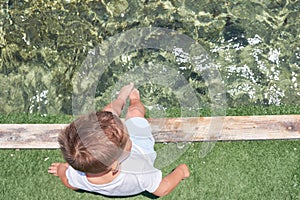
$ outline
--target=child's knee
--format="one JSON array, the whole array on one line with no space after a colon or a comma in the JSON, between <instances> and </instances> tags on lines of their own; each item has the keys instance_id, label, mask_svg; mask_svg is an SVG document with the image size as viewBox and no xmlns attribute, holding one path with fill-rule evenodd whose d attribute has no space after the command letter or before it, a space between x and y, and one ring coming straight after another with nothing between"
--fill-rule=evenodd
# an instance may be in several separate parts
<instances>
[{"instance_id":1,"label":"child's knee","mask_svg":"<svg viewBox=\"0 0 300 200\"><path fill-rule=\"evenodd\" d=\"M129 106L126 116L127 120L128 118L137 117L144 117L146 112L146 110L143 104L139 103L140 104L137 104Z\"/></svg>"}]
</instances>

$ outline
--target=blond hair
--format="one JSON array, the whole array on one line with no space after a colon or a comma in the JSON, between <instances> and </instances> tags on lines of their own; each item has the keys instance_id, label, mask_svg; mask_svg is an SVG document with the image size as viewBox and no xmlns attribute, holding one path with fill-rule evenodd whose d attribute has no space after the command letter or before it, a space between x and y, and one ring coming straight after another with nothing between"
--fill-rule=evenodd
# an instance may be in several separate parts
<instances>
[{"instance_id":1,"label":"blond hair","mask_svg":"<svg viewBox=\"0 0 300 200\"><path fill-rule=\"evenodd\" d=\"M69 163L73 168L83 172L92 173L101 173L110 170L110 166L121 156L129 138L125 127L120 118L110 112L102 111L80 117L64 129L60 134L58 139L63 156L67 163Z\"/></svg>"}]
</instances>

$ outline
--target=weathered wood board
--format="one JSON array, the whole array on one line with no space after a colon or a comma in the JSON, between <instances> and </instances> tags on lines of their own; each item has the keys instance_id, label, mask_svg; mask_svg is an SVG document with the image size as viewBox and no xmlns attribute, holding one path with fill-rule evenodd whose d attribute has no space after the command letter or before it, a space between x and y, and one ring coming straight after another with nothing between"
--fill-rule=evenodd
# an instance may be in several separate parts
<instances>
[{"instance_id":1,"label":"weathered wood board","mask_svg":"<svg viewBox=\"0 0 300 200\"><path fill-rule=\"evenodd\" d=\"M216 117L182 118L171 118L149 119L156 142L170 142L193 141L226 141L249 140L265 140L288 139L300 139L300 115L275 115L273 116L238 116ZM35 148L52 149L58 148L57 137L60 131L66 127L66 124L0 124L0 148Z\"/></svg>"}]
</instances>

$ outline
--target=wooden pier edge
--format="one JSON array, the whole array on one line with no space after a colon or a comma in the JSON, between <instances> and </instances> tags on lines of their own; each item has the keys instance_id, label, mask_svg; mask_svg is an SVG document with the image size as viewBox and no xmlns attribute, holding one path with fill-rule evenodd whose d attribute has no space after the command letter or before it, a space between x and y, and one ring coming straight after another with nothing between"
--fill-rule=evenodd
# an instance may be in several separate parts
<instances>
[{"instance_id":1,"label":"wooden pier edge","mask_svg":"<svg viewBox=\"0 0 300 200\"><path fill-rule=\"evenodd\" d=\"M152 131L156 142L178 142L197 141L201 142L210 141L229 141L252 140L265 140L300 139L300 115L267 115L263 116L237 116L215 117L183 118L156 118L148 119L151 125ZM0 148L11 149L27 148L34 149L54 149L58 148L57 137L60 131L65 128L68 124L0 124Z\"/></svg>"}]
</instances>

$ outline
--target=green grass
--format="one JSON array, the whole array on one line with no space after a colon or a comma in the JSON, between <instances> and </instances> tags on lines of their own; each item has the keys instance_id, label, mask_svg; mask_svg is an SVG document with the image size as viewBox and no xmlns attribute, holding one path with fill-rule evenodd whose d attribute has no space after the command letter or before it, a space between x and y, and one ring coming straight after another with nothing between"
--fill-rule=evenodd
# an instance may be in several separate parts
<instances>
[{"instance_id":1,"label":"green grass","mask_svg":"<svg viewBox=\"0 0 300 200\"><path fill-rule=\"evenodd\" d=\"M18 113L12 113L8 114L5 115L1 114L0 115L0 124L8 123L11 124L15 123L18 124L39 124L37 123L46 124L52 124L59 123L57 124L67 123L71 122L73 120L73 116L69 115L43 115L35 113L36 114Z\"/></svg>"},{"instance_id":2,"label":"green grass","mask_svg":"<svg viewBox=\"0 0 300 200\"><path fill-rule=\"evenodd\" d=\"M300 140L295 141L261 141L217 142L211 152L204 158L199 158L199 151L204 143L192 143L189 149L176 161L163 169L164 176L179 163L185 163L189 166L191 173L191 177L185 180L170 194L160 199L178 199L182 200L191 199L248 199L258 199L262 200L277 199L300 199ZM48 166L53 162L58 162L63 161L59 150L0 150L0 199L14 200L17 199L63 199L67 200L92 199L108 199L108 198L93 194L87 193L80 193L72 191L64 187L60 182L58 178L51 176L47 173ZM250 107L228 109L227 113L231 115L253 115L276 114L299 114L299 106L267 107ZM0 116L0 123L69 123L73 118L69 116L51 116L41 117L38 115L12 115ZM124 199L150 199L147 197L141 195ZM165 144L156 144L157 149L161 148Z\"/></svg>"}]
</instances>

